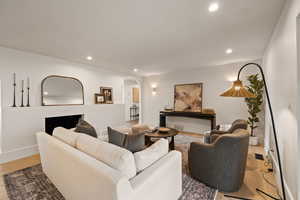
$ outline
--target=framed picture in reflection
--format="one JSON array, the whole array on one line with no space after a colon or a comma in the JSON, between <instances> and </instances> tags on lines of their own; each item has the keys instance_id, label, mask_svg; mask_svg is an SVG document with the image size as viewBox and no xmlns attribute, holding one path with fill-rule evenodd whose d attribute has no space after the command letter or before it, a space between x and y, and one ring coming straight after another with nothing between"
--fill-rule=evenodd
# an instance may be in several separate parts
<instances>
[{"instance_id":1,"label":"framed picture in reflection","mask_svg":"<svg viewBox=\"0 0 300 200\"><path fill-rule=\"evenodd\" d=\"M104 94L95 94L95 104L104 104L105 103L105 99L103 95Z\"/></svg>"},{"instance_id":2,"label":"framed picture in reflection","mask_svg":"<svg viewBox=\"0 0 300 200\"><path fill-rule=\"evenodd\" d=\"M111 87L100 87L100 92L104 97L104 103L109 104L113 104L113 88Z\"/></svg>"}]
</instances>

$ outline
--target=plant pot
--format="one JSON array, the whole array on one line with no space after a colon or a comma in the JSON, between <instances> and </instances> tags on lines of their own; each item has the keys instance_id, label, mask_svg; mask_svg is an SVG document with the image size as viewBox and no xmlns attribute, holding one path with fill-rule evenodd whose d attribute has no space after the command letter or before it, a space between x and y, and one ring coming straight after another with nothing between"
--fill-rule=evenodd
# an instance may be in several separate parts
<instances>
[{"instance_id":1,"label":"plant pot","mask_svg":"<svg viewBox=\"0 0 300 200\"><path fill-rule=\"evenodd\" d=\"M257 146L259 143L259 138L255 136L250 136L249 141L249 145L253 146Z\"/></svg>"}]
</instances>

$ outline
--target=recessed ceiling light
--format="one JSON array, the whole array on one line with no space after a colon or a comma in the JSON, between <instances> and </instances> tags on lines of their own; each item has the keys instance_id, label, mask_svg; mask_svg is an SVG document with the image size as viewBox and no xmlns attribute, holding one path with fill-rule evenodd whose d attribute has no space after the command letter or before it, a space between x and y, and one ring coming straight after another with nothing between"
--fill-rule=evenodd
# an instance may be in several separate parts
<instances>
[{"instance_id":1,"label":"recessed ceiling light","mask_svg":"<svg viewBox=\"0 0 300 200\"><path fill-rule=\"evenodd\" d=\"M132 70L135 72L138 72L138 69L136 68Z\"/></svg>"},{"instance_id":2,"label":"recessed ceiling light","mask_svg":"<svg viewBox=\"0 0 300 200\"><path fill-rule=\"evenodd\" d=\"M217 3L211 3L209 6L208 10L210 11L208 12L216 12L219 8L219 4Z\"/></svg>"},{"instance_id":3,"label":"recessed ceiling light","mask_svg":"<svg viewBox=\"0 0 300 200\"><path fill-rule=\"evenodd\" d=\"M90 56L88 56L87 55L86 60L90 60L89 61L94 59Z\"/></svg>"},{"instance_id":4,"label":"recessed ceiling light","mask_svg":"<svg viewBox=\"0 0 300 200\"><path fill-rule=\"evenodd\" d=\"M230 48L229 48L226 50L226 54L230 54L234 51Z\"/></svg>"}]
</instances>

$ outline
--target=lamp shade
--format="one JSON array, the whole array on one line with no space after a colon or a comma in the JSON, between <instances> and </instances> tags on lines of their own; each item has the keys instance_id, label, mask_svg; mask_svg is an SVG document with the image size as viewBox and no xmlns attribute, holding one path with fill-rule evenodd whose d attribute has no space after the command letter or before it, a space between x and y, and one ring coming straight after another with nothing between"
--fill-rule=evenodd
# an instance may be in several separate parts
<instances>
[{"instance_id":1,"label":"lamp shade","mask_svg":"<svg viewBox=\"0 0 300 200\"><path fill-rule=\"evenodd\" d=\"M236 97L251 98L255 98L256 96L256 95L248 91L243 85L242 81L238 80L236 80L235 82L234 80L232 87L220 95L220 96L227 97Z\"/></svg>"}]
</instances>

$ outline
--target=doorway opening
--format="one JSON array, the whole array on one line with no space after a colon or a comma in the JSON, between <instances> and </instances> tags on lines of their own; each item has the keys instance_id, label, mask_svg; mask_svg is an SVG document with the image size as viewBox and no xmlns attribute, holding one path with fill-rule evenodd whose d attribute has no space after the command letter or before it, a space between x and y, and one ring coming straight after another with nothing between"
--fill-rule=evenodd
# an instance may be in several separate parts
<instances>
[{"instance_id":1,"label":"doorway opening","mask_svg":"<svg viewBox=\"0 0 300 200\"><path fill-rule=\"evenodd\" d=\"M140 123L141 119L141 87L139 81L138 81L134 79L127 79L125 80L124 81L124 94L125 114L125 121L131 126L135 125Z\"/></svg>"}]
</instances>

